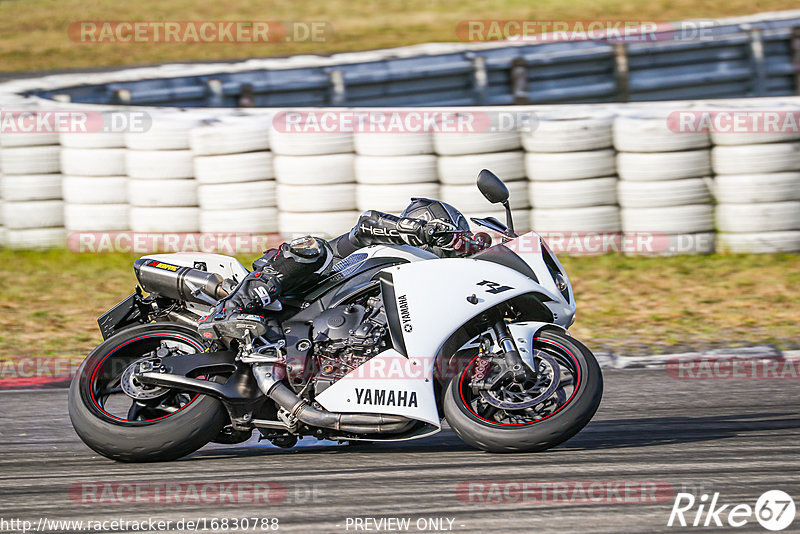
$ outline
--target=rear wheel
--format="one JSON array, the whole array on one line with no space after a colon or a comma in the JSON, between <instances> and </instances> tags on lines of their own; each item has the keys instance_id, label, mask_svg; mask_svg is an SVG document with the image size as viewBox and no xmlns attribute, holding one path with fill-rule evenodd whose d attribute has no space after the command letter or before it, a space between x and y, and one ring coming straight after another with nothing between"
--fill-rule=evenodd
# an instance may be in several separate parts
<instances>
[{"instance_id":1,"label":"rear wheel","mask_svg":"<svg viewBox=\"0 0 800 534\"><path fill-rule=\"evenodd\" d=\"M576 434L590 421L600 404L603 386L602 376L598 363L588 348L565 334L554 331L543 331L533 341L532 354L537 376L516 383L504 369L502 357L478 353L449 384L444 396L444 413L449 424L461 439L474 447L491 452L529 452L546 450L559 444Z\"/></svg>"},{"instance_id":2,"label":"rear wheel","mask_svg":"<svg viewBox=\"0 0 800 534\"><path fill-rule=\"evenodd\" d=\"M172 324L152 323L127 329L111 337L90 353L81 366L71 385L69 395L69 415L76 433L90 448L111 459L132 462L163 461L175 459L195 451L217 436L229 420L223 407L216 399L190 392L158 387L149 387L137 382L133 373L135 366L158 355L199 353L205 349L197 333L186 327ZM196 377L218 380L214 377Z\"/></svg>"}]
</instances>

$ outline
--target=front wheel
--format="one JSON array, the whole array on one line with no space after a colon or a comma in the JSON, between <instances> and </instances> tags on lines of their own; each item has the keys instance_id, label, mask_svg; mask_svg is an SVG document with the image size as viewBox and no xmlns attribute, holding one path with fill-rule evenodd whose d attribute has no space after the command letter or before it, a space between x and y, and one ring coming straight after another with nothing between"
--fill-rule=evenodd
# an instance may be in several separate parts
<instances>
[{"instance_id":1,"label":"front wheel","mask_svg":"<svg viewBox=\"0 0 800 534\"><path fill-rule=\"evenodd\" d=\"M502 357L480 354L474 357L458 375L451 380L444 395L444 411L446 419L453 430L467 444L489 452L533 452L549 449L567 440L581 430L591 419L598 408L602 397L603 383L600 367L589 349L569 336L555 331L542 331L533 341L532 359L537 372L536 376L520 382L511 380L503 367Z\"/></svg>"},{"instance_id":2,"label":"front wheel","mask_svg":"<svg viewBox=\"0 0 800 534\"><path fill-rule=\"evenodd\" d=\"M158 387L149 387L137 382L133 370L140 362L160 356L179 353L188 354L203 352L204 347L196 331L180 325L157 323L150 323L123 330L100 345L86 358L72 382L69 393L69 415L76 433L93 450L111 459L132 462L164 461L175 459L195 451L217 436L229 420L220 402L210 397L189 392ZM213 380L221 380L221 377L198 377Z\"/></svg>"}]
</instances>

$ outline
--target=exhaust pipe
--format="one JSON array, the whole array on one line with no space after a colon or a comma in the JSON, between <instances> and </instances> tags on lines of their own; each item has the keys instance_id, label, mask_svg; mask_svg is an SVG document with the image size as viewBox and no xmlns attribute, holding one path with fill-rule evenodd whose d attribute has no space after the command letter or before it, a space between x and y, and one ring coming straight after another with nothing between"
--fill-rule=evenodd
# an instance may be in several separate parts
<instances>
[{"instance_id":1,"label":"exhaust pipe","mask_svg":"<svg viewBox=\"0 0 800 534\"><path fill-rule=\"evenodd\" d=\"M175 311L174 310L167 313L166 317L172 321L187 326L194 328L198 328L201 316L186 310Z\"/></svg>"},{"instance_id":2,"label":"exhaust pipe","mask_svg":"<svg viewBox=\"0 0 800 534\"><path fill-rule=\"evenodd\" d=\"M142 288L149 292L173 299L208 305L210 300L216 301L228 295L222 276L218 274L199 270L188 267L183 267L152 259L142 258L134 261L134 270L137 278Z\"/></svg>"},{"instance_id":3,"label":"exhaust pipe","mask_svg":"<svg viewBox=\"0 0 800 534\"><path fill-rule=\"evenodd\" d=\"M252 371L260 390L269 397L279 406L286 410L300 421L310 426L326 428L358 434L387 433L398 433L414 425L414 420L402 416L375 414L363 414L337 413L312 407L304 400L300 398L280 381L285 375L285 369L264 363L252 365ZM150 371L140 375L139 380L146 384L182 389L208 395L226 402L228 392L222 384L171 374Z\"/></svg>"},{"instance_id":4,"label":"exhaust pipe","mask_svg":"<svg viewBox=\"0 0 800 534\"><path fill-rule=\"evenodd\" d=\"M413 420L400 416L373 414L360 414L336 413L312 407L273 376L271 364L255 364L252 369L257 382L260 389L278 405L302 422L311 426L333 429L346 432L357 433L395 433L403 430L412 424Z\"/></svg>"}]
</instances>

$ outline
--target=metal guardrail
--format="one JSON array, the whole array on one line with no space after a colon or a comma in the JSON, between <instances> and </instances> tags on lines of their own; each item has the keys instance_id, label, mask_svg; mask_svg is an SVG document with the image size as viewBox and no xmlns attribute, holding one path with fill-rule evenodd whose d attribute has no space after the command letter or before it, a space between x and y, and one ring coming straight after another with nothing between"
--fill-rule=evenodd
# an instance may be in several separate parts
<instances>
[{"instance_id":1,"label":"metal guardrail","mask_svg":"<svg viewBox=\"0 0 800 534\"><path fill-rule=\"evenodd\" d=\"M800 90L800 17L715 26L710 37L702 39L659 39L651 42L572 41L488 47L457 52L313 67L259 70L156 79L149 79L31 91L27 94L79 103L193 107L403 106L452 106L614 102L712 98L782 96L797 94Z\"/></svg>"}]
</instances>

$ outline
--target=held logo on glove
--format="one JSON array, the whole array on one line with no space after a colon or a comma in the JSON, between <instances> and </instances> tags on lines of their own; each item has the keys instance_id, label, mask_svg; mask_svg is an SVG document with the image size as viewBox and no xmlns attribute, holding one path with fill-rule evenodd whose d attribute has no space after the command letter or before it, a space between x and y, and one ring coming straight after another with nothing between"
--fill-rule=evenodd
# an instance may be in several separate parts
<instances>
[{"instance_id":1,"label":"held logo on glove","mask_svg":"<svg viewBox=\"0 0 800 534\"><path fill-rule=\"evenodd\" d=\"M397 230L393 229L377 228L373 228L364 224L362 224L359 229L372 235L400 236L400 234Z\"/></svg>"}]
</instances>

